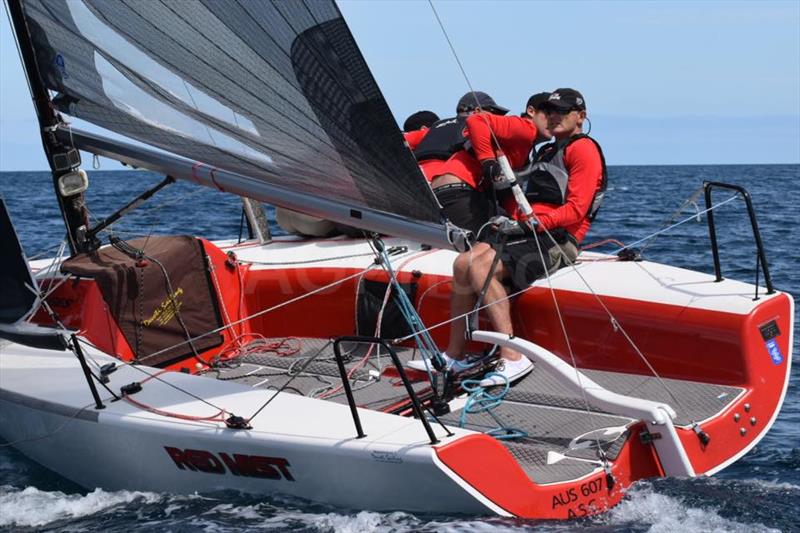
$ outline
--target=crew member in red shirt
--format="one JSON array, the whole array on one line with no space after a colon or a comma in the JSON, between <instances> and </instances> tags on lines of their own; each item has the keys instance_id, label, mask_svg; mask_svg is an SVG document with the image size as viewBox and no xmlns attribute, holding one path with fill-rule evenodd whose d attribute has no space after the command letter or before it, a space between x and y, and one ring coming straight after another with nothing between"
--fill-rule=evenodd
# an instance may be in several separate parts
<instances>
[{"instance_id":1,"label":"crew member in red shirt","mask_svg":"<svg viewBox=\"0 0 800 533\"><path fill-rule=\"evenodd\" d=\"M403 127L403 135L407 145L412 151L416 149L428 132L430 127L440 119L433 111L422 110L414 113L405 120Z\"/></svg>"},{"instance_id":2,"label":"crew member in red shirt","mask_svg":"<svg viewBox=\"0 0 800 533\"><path fill-rule=\"evenodd\" d=\"M530 97L525 110L519 117L482 113L477 113L469 116L466 121L467 135L471 142L472 151L459 154L463 159L469 159L471 163L469 169L473 174L480 169L480 178L476 179L480 189L487 189L492 192L492 178L499 172L495 158L495 147L498 142L514 170L520 170L530 163L530 156L535 145L551 138L547 125L547 114L541 109L551 93L539 93ZM510 196L506 194L492 200L494 215L498 212L494 203L499 202L502 207L506 208ZM475 235L478 241L486 235ZM480 221L485 224L487 219ZM479 162L480 166L474 163Z\"/></svg>"},{"instance_id":3,"label":"crew member in red shirt","mask_svg":"<svg viewBox=\"0 0 800 533\"><path fill-rule=\"evenodd\" d=\"M585 99L575 89L558 89L549 96L545 107L548 118L546 136L551 134L556 140L537 151L526 187L526 194L533 209L537 224L533 235L510 237L500 256L500 260L489 282L484 301L489 318L496 331L514 336L508 296L502 282L509 279L515 290L522 290L546 272L551 272L574 261L578 254L577 247L587 232L601 201L606 187L607 175L603 154L596 141L581 132L586 114ZM458 316L470 311L490 274L496 251L487 243L478 243L471 251L460 254L454 263L453 287L451 309L453 315ZM493 116L489 122L501 147L513 166L522 160L522 139L531 140L531 131L510 117L500 120ZM485 378L480 385L490 386L518 380L533 370L533 363L516 351L503 347L495 371L504 377ZM469 130L476 156L480 159L487 178L496 180L500 172L488 127L484 133L479 127ZM443 356L449 367L456 371L467 369L473 364L465 358L465 329L463 320L456 320L451 325L450 343ZM513 210L515 218L521 218L520 212Z\"/></svg>"},{"instance_id":4,"label":"crew member in red shirt","mask_svg":"<svg viewBox=\"0 0 800 533\"><path fill-rule=\"evenodd\" d=\"M430 131L430 128L440 120L437 114L430 111L419 111L409 116L404 123L403 128L403 134L407 145L412 152L416 150ZM430 182L432 177L440 173L445 161L438 158L427 158L429 159L418 160L419 166L427 180Z\"/></svg>"},{"instance_id":5,"label":"crew member in red shirt","mask_svg":"<svg viewBox=\"0 0 800 533\"><path fill-rule=\"evenodd\" d=\"M485 188L480 184L482 174L481 165L472 153L467 132L466 121L471 114L482 111L492 114L505 115L509 110L496 104L493 98L484 92L474 91L465 94L458 102L455 117L440 120L431 126L424 138L413 151L426 176L430 179L433 190L448 219L459 227L475 232L495 214L495 205L491 197L484 192Z\"/></svg>"}]
</instances>

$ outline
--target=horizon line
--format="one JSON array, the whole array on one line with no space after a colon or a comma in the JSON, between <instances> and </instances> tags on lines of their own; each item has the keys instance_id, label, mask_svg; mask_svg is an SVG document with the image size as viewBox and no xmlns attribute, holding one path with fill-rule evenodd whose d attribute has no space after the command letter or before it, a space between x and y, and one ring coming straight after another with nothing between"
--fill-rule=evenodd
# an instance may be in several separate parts
<instances>
[{"instance_id":1,"label":"horizon line","mask_svg":"<svg viewBox=\"0 0 800 533\"><path fill-rule=\"evenodd\" d=\"M682 166L800 166L800 160L793 162L774 162L766 163L758 162L736 163L626 163L608 164L607 167L637 167ZM163 173L144 168L123 168L106 170L100 169L83 169L89 172L130 172L135 171L150 172L158 174L163 174ZM48 169L0 169L0 173L27 172L53 173Z\"/></svg>"}]
</instances>

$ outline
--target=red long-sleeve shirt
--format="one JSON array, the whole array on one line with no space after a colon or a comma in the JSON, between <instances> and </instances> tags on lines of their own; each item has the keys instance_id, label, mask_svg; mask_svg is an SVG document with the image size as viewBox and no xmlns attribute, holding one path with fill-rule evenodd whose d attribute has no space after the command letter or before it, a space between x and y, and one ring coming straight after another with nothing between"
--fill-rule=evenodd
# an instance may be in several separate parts
<instances>
[{"instance_id":1,"label":"red long-sleeve shirt","mask_svg":"<svg viewBox=\"0 0 800 533\"><path fill-rule=\"evenodd\" d=\"M409 147L413 152L417 147L427 134L429 130L426 126L419 129L407 132L403 132L404 138Z\"/></svg>"},{"instance_id":2,"label":"red long-sleeve shirt","mask_svg":"<svg viewBox=\"0 0 800 533\"><path fill-rule=\"evenodd\" d=\"M571 143L566 151L564 162L569 178L565 205L538 203L532 205L534 213L539 220L541 229L565 228L580 243L588 231L591 224L588 215L595 194L601 186L602 174L602 163L600 154L592 140L583 138ZM525 165L537 135L537 130L534 124L526 118L511 116L501 116L485 113L471 115L467 120L467 127L475 155L479 161L496 158L490 127L513 169L517 169ZM508 197L509 203L505 203L506 210L519 217L513 197Z\"/></svg>"},{"instance_id":3,"label":"red long-sleeve shirt","mask_svg":"<svg viewBox=\"0 0 800 533\"><path fill-rule=\"evenodd\" d=\"M475 156L479 162L496 158L494 141L492 132L513 169L519 169L528 162L528 158L538 133L535 124L529 119L516 116L501 116L488 113L476 113L468 117L466 122L469 136Z\"/></svg>"},{"instance_id":4,"label":"red long-sleeve shirt","mask_svg":"<svg viewBox=\"0 0 800 533\"><path fill-rule=\"evenodd\" d=\"M483 176L481 161L496 158L491 131L493 131L501 147L508 158L512 168L518 168L525 164L537 134L536 126L529 120L519 117L509 117L496 115L489 113L476 113L468 117L466 121L465 136L472 142L473 152L462 150L454 154L440 167L436 168L433 177L447 173L454 175L475 189L483 189L488 185L481 183Z\"/></svg>"}]
</instances>

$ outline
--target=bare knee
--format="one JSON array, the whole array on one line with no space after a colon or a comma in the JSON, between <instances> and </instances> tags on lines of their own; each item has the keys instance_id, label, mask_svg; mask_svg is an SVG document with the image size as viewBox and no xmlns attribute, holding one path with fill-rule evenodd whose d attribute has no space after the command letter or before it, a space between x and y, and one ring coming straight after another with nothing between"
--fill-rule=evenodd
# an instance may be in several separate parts
<instances>
[{"instance_id":1,"label":"bare knee","mask_svg":"<svg viewBox=\"0 0 800 533\"><path fill-rule=\"evenodd\" d=\"M453 278L458 283L467 283L469 278L470 262L469 252L459 253L453 264Z\"/></svg>"},{"instance_id":2,"label":"bare knee","mask_svg":"<svg viewBox=\"0 0 800 533\"><path fill-rule=\"evenodd\" d=\"M491 247L487 247L483 252L473 257L472 265L468 272L470 281L475 291L479 291L483 286L488 276L490 275L495 256L495 252Z\"/></svg>"}]
</instances>

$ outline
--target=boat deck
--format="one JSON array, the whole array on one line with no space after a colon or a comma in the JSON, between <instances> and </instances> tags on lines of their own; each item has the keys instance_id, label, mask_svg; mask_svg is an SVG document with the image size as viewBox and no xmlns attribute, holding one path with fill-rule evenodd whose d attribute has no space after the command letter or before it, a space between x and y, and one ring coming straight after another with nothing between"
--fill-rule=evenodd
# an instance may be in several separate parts
<instances>
[{"instance_id":1,"label":"boat deck","mask_svg":"<svg viewBox=\"0 0 800 533\"><path fill-rule=\"evenodd\" d=\"M585 403L583 397L566 391L553 374L538 366L532 373L511 388L501 404L489 413L470 413L464 416L464 428L486 432L502 427L518 431L521 436L502 441L531 479L538 484L556 483L581 478L600 466L598 445L609 459L614 460L628 437L628 429L636 420L605 413ZM279 356L277 352L254 349L207 372L208 376L223 380L232 380L258 388L278 390L344 403L348 401L342 389L331 341L323 339L291 339L292 354ZM669 404L677 412L676 425L689 425L715 416L743 393L743 389L703 383L595 370L583 370L584 374L599 384L617 393ZM346 363L356 403L361 407L384 411L404 409L407 395L388 355L375 349L367 356L367 344L344 346ZM464 399L456 399L451 404L452 412L442 417L441 422L457 427L461 422ZM428 381L417 381L412 385L420 395L429 390ZM404 349L397 353L404 362L414 357L414 350ZM268 343L285 348L287 344L278 339L267 339Z\"/></svg>"}]
</instances>

